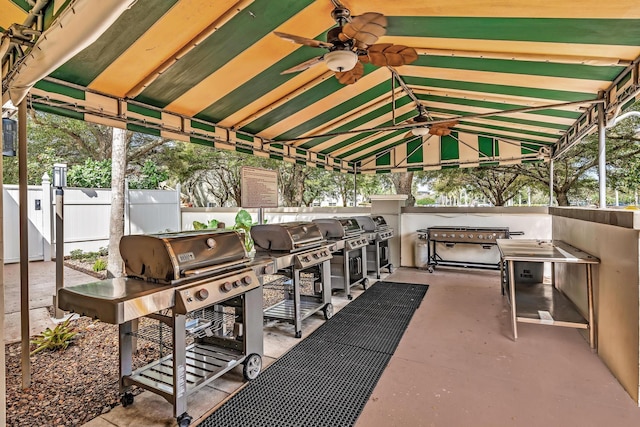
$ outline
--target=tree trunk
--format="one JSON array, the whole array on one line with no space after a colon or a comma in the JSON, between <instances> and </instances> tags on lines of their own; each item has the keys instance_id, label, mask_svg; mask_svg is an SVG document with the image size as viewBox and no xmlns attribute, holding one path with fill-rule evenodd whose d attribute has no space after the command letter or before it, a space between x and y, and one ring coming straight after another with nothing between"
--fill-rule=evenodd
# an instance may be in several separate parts
<instances>
[{"instance_id":1,"label":"tree trunk","mask_svg":"<svg viewBox=\"0 0 640 427\"><path fill-rule=\"evenodd\" d=\"M119 244L124 232L124 202L126 159L126 131L122 129L114 128L112 142L112 171L111 194L111 201L109 250L107 270L108 277L119 277L123 275L123 262L119 250Z\"/></svg>"},{"instance_id":2,"label":"tree trunk","mask_svg":"<svg viewBox=\"0 0 640 427\"><path fill-rule=\"evenodd\" d=\"M412 188L414 172L403 172L401 173L396 173L392 174L392 181L396 191L396 194L406 194L408 197L406 201L406 206L415 206L415 198L412 193Z\"/></svg>"},{"instance_id":3,"label":"tree trunk","mask_svg":"<svg viewBox=\"0 0 640 427\"><path fill-rule=\"evenodd\" d=\"M558 203L559 206L569 206L568 196L566 191L560 191L556 189L555 194L556 192L556 199Z\"/></svg>"}]
</instances>

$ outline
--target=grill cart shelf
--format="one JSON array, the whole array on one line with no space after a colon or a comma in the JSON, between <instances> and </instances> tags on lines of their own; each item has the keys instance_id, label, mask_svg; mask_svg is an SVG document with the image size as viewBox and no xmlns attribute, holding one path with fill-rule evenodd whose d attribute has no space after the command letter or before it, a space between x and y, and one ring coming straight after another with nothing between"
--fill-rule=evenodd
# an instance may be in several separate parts
<instances>
[{"instance_id":1,"label":"grill cart shelf","mask_svg":"<svg viewBox=\"0 0 640 427\"><path fill-rule=\"evenodd\" d=\"M270 282L263 283L263 289L275 289L282 290L283 300L276 303L264 309L264 318L266 319L286 321L294 325L296 338L302 338L302 321L321 310L326 320L333 316L333 306L331 302L330 267L329 259L319 265L305 270L300 270L293 268L286 268L278 271L280 278Z\"/></svg>"}]
</instances>

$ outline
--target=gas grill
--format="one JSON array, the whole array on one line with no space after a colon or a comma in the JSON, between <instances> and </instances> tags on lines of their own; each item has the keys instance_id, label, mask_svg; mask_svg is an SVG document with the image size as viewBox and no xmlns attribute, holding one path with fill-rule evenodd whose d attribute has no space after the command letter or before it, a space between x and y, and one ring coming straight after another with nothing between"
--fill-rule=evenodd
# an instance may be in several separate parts
<instances>
[{"instance_id":1,"label":"gas grill","mask_svg":"<svg viewBox=\"0 0 640 427\"><path fill-rule=\"evenodd\" d=\"M264 310L264 319L284 320L294 324L295 338L302 338L302 321L318 311L323 310L325 319L329 319L333 314L333 306L331 302L330 263L332 257L329 246L324 239L317 225L312 222L291 222L287 223L262 224L251 227L251 233L256 249L255 260L272 263L275 267L275 280L263 281L264 288L276 288L283 291L283 299Z\"/></svg>"},{"instance_id":2,"label":"gas grill","mask_svg":"<svg viewBox=\"0 0 640 427\"><path fill-rule=\"evenodd\" d=\"M501 268L497 248L497 239L508 239L512 235L522 235L522 232L510 232L509 227L471 227L453 226L451 227L432 227L425 229L418 230L420 239L426 239L427 243L427 252L428 256L427 267L429 272L433 272L436 265L468 267L471 268L494 269L498 270ZM469 248L474 246L488 251L492 251L496 262L475 261L460 259L444 258L438 252L439 249L441 253L448 251L446 256L453 256L452 249L459 246ZM487 254L482 254L484 258L488 258Z\"/></svg>"},{"instance_id":3,"label":"gas grill","mask_svg":"<svg viewBox=\"0 0 640 427\"><path fill-rule=\"evenodd\" d=\"M369 284L364 271L366 264L366 247L368 243L367 237L363 235L363 230L354 218L324 218L313 220L318 226L322 234L332 245L333 258L331 260L331 289L343 289L347 298L352 300L351 287L361 284L365 290Z\"/></svg>"},{"instance_id":4,"label":"gas grill","mask_svg":"<svg viewBox=\"0 0 640 427\"><path fill-rule=\"evenodd\" d=\"M208 231L128 236L121 238L120 250L125 266L127 277L112 279L61 289L58 294L59 308L99 319L105 322L119 325L119 351L121 404L127 406L133 403L132 385L138 386L161 396L173 405L174 414L180 427L189 426L191 419L187 412L187 396L243 362L245 379L252 380L258 375L262 366L263 341L262 332L262 291L257 275L267 268L267 264L252 263L245 252L243 236L234 231ZM148 339L160 344L160 358L136 371L132 371L132 355L134 348L134 338ZM142 317L158 320L157 325L138 329L136 320ZM163 347L169 347L168 354L163 355Z\"/></svg>"},{"instance_id":5,"label":"gas grill","mask_svg":"<svg viewBox=\"0 0 640 427\"><path fill-rule=\"evenodd\" d=\"M394 235L394 230L388 226L385 220L382 216L358 216L354 217L358 223L364 230L369 242L367 249L367 272L375 272L377 279L380 279L380 273L382 269L387 268L390 274L393 270L393 266L390 262L389 241Z\"/></svg>"}]
</instances>

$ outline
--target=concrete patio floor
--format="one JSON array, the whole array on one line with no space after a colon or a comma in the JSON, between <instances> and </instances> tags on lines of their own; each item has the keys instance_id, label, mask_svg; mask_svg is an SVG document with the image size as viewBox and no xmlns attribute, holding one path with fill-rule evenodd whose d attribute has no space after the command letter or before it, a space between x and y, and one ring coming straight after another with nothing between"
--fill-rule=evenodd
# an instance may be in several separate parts
<instances>
[{"instance_id":1,"label":"concrete patio floor","mask_svg":"<svg viewBox=\"0 0 640 427\"><path fill-rule=\"evenodd\" d=\"M357 427L420 426L575 426L640 426L640 410L589 346L582 334L573 329L527 324L519 324L519 340L512 340L507 306L500 293L498 272L441 268L432 274L419 270L400 268L384 280L429 284L430 288L357 422ZM85 427L144 426L175 426L170 403L149 392L142 392L127 409L119 406L86 424ZM238 367L189 397L188 410L194 419L193 426L243 385L241 369ZM265 367L271 363L300 341L294 338L292 325L274 322L264 327ZM318 313L303 322L303 339L325 321ZM12 298L9 267L5 272L8 308ZM332 300L338 310L349 302L337 292ZM96 279L83 275L72 279L79 282ZM358 286L353 288L356 297L363 292Z\"/></svg>"}]
</instances>

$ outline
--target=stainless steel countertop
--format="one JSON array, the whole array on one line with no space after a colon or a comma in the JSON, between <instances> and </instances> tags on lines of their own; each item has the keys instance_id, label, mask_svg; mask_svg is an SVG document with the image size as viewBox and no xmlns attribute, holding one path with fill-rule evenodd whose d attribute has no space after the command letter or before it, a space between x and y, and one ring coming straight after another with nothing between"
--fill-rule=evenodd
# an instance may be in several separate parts
<instances>
[{"instance_id":1,"label":"stainless steel countertop","mask_svg":"<svg viewBox=\"0 0 640 427\"><path fill-rule=\"evenodd\" d=\"M588 264L598 264L600 260L593 256L560 240L512 239L498 239L496 241L503 260L510 261L556 262Z\"/></svg>"}]
</instances>

